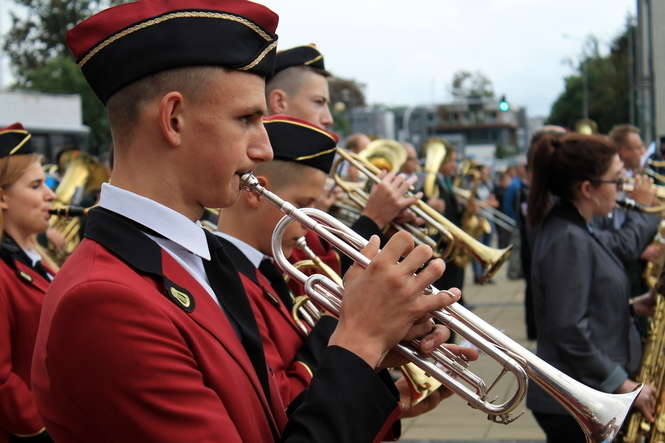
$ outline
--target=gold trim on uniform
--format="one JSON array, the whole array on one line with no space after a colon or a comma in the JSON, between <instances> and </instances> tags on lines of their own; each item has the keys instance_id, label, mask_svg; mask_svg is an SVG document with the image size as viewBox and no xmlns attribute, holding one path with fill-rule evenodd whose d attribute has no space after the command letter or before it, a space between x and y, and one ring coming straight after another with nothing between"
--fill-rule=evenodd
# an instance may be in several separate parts
<instances>
[{"instance_id":1,"label":"gold trim on uniform","mask_svg":"<svg viewBox=\"0 0 665 443\"><path fill-rule=\"evenodd\" d=\"M336 141L329 133L322 129L314 126L298 122L292 120L280 119L271 119L269 120L264 120L263 124L268 124L276 122L292 124L307 128L315 131L330 138L331 140ZM325 153L330 152L329 150Z\"/></svg>"},{"instance_id":2,"label":"gold trim on uniform","mask_svg":"<svg viewBox=\"0 0 665 443\"><path fill-rule=\"evenodd\" d=\"M172 19L185 18L213 18L233 21L241 24L249 28L255 32L266 41L273 41L273 38L254 23L242 17L226 13L221 13L197 11L178 12L170 13L132 26L119 33L113 35L94 47L78 64L81 68L93 57L101 50L118 40L133 33Z\"/></svg>"},{"instance_id":3,"label":"gold trim on uniform","mask_svg":"<svg viewBox=\"0 0 665 443\"><path fill-rule=\"evenodd\" d=\"M323 57L322 55L318 55L318 56L312 59L305 62L304 61L304 65L309 65L314 63L322 59Z\"/></svg>"},{"instance_id":4,"label":"gold trim on uniform","mask_svg":"<svg viewBox=\"0 0 665 443\"><path fill-rule=\"evenodd\" d=\"M305 363L301 361L295 361L295 363L302 365L306 370L310 376L312 379L313 377L313 372L309 366Z\"/></svg>"},{"instance_id":5,"label":"gold trim on uniform","mask_svg":"<svg viewBox=\"0 0 665 443\"><path fill-rule=\"evenodd\" d=\"M25 280L29 282L31 282L33 281L33 277L29 274L23 271L19 271L19 275Z\"/></svg>"},{"instance_id":6,"label":"gold trim on uniform","mask_svg":"<svg viewBox=\"0 0 665 443\"><path fill-rule=\"evenodd\" d=\"M263 60L268 53L276 47L277 43L278 42L274 41L262 51L256 59L249 64L243 67L237 69L243 71L252 69L254 67Z\"/></svg>"}]
</instances>

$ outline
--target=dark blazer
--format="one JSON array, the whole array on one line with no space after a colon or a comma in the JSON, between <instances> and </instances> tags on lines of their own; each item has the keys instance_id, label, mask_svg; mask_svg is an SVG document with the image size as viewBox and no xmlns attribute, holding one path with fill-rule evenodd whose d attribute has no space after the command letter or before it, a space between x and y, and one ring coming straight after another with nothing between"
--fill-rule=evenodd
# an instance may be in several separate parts
<instances>
[{"instance_id":1,"label":"dark blazer","mask_svg":"<svg viewBox=\"0 0 665 443\"><path fill-rule=\"evenodd\" d=\"M439 197L445 202L444 216L458 227L462 227L462 219L464 211L464 207L459 203L455 195L450 188L446 185L444 176L441 174L437 174L437 182L439 189ZM452 287L456 287L462 289L464 285L464 268L456 264L453 259L446 260L446 269L442 277L433 284L439 289L448 289Z\"/></svg>"},{"instance_id":2,"label":"dark blazer","mask_svg":"<svg viewBox=\"0 0 665 443\"><path fill-rule=\"evenodd\" d=\"M541 226L535 231L531 274L538 335L537 354L560 370L587 385L605 392L614 392L638 366L641 355L639 336L631 317L628 303L630 292L629 282L621 262L616 256L588 226L575 207L567 203L562 203L554 207ZM566 410L536 385L530 383L526 405L534 411L543 413L564 414Z\"/></svg>"},{"instance_id":3,"label":"dark blazer","mask_svg":"<svg viewBox=\"0 0 665 443\"><path fill-rule=\"evenodd\" d=\"M593 221L593 226L598 228L596 232L599 237L617 256L623 263L629 278L631 286L631 295L635 296L645 293L649 289L643 277L647 262L641 259L640 255L653 239L657 231L661 218L656 214L645 214L637 211L621 208L617 208L613 211L614 217L602 217ZM617 215L620 215L622 221L619 227L616 222Z\"/></svg>"},{"instance_id":4,"label":"dark blazer","mask_svg":"<svg viewBox=\"0 0 665 443\"><path fill-rule=\"evenodd\" d=\"M108 210L96 209L89 214L86 237L58 274L45 298L33 362L32 381L38 406L49 431L57 442L247 442L300 441L342 442L371 441L397 418L399 411L395 397L371 368L355 355L339 347L326 347L316 376L288 421L274 376L268 372L266 384L257 372L245 340L251 339L232 305L244 296L237 274L225 281L227 290L217 295L225 310L220 308L190 274L170 255L144 234L140 226ZM216 276L207 273L212 284Z\"/></svg>"},{"instance_id":5,"label":"dark blazer","mask_svg":"<svg viewBox=\"0 0 665 443\"><path fill-rule=\"evenodd\" d=\"M16 250L9 250L7 243L10 238L4 237L0 250L0 432L0 443L8 441L10 435L31 435L43 429L44 423L38 412L36 403L31 387L31 369L32 357L43 300L50 282L24 261L19 258ZM18 248L11 240L11 247Z\"/></svg>"}]
</instances>

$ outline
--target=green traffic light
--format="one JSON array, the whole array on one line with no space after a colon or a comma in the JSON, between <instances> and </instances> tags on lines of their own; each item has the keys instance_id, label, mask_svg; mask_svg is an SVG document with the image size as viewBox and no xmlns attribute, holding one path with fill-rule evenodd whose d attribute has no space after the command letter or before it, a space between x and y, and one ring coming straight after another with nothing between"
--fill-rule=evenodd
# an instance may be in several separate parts
<instances>
[{"instance_id":1,"label":"green traffic light","mask_svg":"<svg viewBox=\"0 0 665 443\"><path fill-rule=\"evenodd\" d=\"M502 96L500 101L498 105L499 110L502 112L508 112L510 109L510 105L507 100L505 96L506 95Z\"/></svg>"}]
</instances>

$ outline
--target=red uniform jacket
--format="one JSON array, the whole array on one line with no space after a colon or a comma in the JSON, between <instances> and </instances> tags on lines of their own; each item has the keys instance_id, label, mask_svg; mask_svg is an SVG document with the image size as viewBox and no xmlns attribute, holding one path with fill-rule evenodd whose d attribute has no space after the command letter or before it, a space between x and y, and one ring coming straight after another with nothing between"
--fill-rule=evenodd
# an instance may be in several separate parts
<instances>
[{"instance_id":1,"label":"red uniform jacket","mask_svg":"<svg viewBox=\"0 0 665 443\"><path fill-rule=\"evenodd\" d=\"M36 433L45 426L39 414L31 388L31 362L43 299L50 282L30 267L23 263L3 248L0 263L0 442L7 442L10 435L28 435Z\"/></svg>"},{"instance_id":2,"label":"red uniform jacket","mask_svg":"<svg viewBox=\"0 0 665 443\"><path fill-rule=\"evenodd\" d=\"M268 279L249 260L243 253L227 240L220 238L229 256L239 272L243 286L250 299L262 338L267 363L277 382L283 400L288 405L310 384L314 372L319 364L330 337L338 322L333 318L328 316L322 318L306 337L302 334L293 320L289 308L284 304L283 299L271 285Z\"/></svg>"},{"instance_id":3,"label":"red uniform jacket","mask_svg":"<svg viewBox=\"0 0 665 443\"><path fill-rule=\"evenodd\" d=\"M203 288L167 253L141 232L139 225L109 211L99 208L90 212L84 240L59 273L45 299L33 364L33 385L38 405L50 434L59 442L269 442L281 439L288 441L371 441L397 416L396 400L373 371L354 355L341 348L328 347L321 365L321 376L313 381L288 423L282 401L273 377L269 376L267 394L229 318ZM245 294L231 293L220 295L222 302Z\"/></svg>"}]
</instances>

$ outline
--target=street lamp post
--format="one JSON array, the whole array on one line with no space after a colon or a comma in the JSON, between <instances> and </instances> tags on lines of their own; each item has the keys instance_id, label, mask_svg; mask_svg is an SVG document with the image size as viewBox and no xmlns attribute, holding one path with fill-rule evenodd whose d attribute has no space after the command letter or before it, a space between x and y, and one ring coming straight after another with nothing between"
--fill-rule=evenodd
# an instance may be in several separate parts
<instances>
[{"instance_id":1,"label":"street lamp post","mask_svg":"<svg viewBox=\"0 0 665 443\"><path fill-rule=\"evenodd\" d=\"M589 119L589 91L588 70L586 65L589 60L582 59L580 71L581 70L583 85L583 98L582 111L584 119ZM575 40L585 43L586 41L585 39L565 33L561 35L563 38Z\"/></svg>"}]
</instances>

